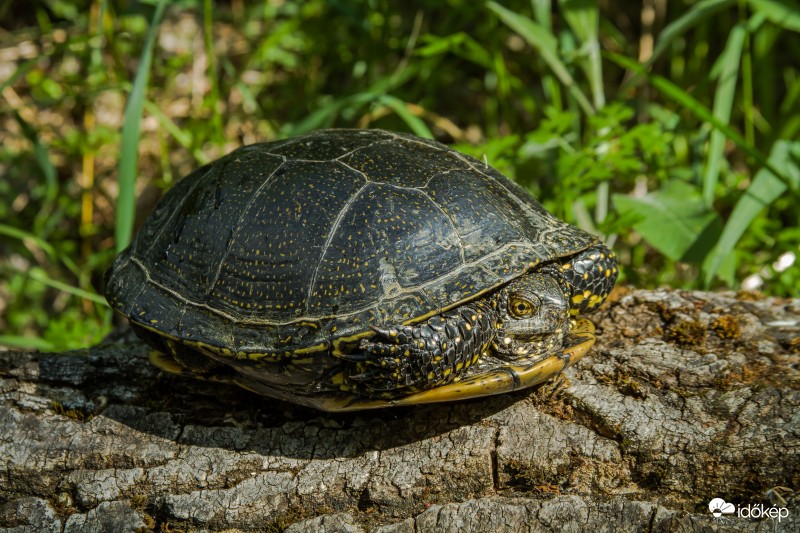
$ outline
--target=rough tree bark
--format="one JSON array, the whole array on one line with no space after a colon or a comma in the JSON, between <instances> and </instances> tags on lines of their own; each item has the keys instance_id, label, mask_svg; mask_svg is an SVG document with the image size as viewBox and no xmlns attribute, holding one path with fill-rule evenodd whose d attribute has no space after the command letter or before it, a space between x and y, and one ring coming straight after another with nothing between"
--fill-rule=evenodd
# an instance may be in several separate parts
<instances>
[{"instance_id":1,"label":"rough tree bark","mask_svg":"<svg viewBox=\"0 0 800 533\"><path fill-rule=\"evenodd\" d=\"M329 415L269 400L238 389L166 375L147 363L146 348L128 335L87 350L64 354L1 353L0 363L0 526L14 531L237 530L338 531L625 531L799 531L800 509L794 490L800 487L800 300L761 299L748 295L636 290L620 296L596 317L601 342L565 378L535 390L461 403L338 415ZM716 496L741 507L787 508L788 518L753 520L730 514L714 519L707 506Z\"/></svg>"}]
</instances>

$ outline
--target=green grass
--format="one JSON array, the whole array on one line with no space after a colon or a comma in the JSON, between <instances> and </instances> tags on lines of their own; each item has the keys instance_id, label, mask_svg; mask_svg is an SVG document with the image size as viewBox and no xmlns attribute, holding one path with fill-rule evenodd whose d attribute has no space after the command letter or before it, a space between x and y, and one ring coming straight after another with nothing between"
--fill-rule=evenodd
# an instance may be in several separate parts
<instances>
[{"instance_id":1,"label":"green grass","mask_svg":"<svg viewBox=\"0 0 800 533\"><path fill-rule=\"evenodd\" d=\"M166 0L159 0L157 7L147 32L145 43L124 113L124 120L121 133L119 171L118 176L119 191L116 202L116 210L115 239L117 252L124 250L128 245L132 237L136 199L135 189L138 172L138 149L140 138L140 122L148 84L156 35L167 4Z\"/></svg>"},{"instance_id":2,"label":"green grass","mask_svg":"<svg viewBox=\"0 0 800 533\"><path fill-rule=\"evenodd\" d=\"M768 294L795 295L800 261L787 268L778 258L800 254L800 64L800 4L795 0L705 0L671 3L652 28L641 26L640 5L615 3L606 10L589 0L478 2L392 2L348 3L313 0L276 3L183 1L47 0L0 12L3 55L13 58L0 76L0 262L0 345L34 349L63 349L94 343L109 331L113 317L102 297L103 275L118 250L124 248L161 193L183 175L242 144L290 136L325 127L384 127L442 140L487 161L530 189L554 214L604 236L621 256L623 282L639 287L738 289L748 276L759 275Z\"/></svg>"}]
</instances>

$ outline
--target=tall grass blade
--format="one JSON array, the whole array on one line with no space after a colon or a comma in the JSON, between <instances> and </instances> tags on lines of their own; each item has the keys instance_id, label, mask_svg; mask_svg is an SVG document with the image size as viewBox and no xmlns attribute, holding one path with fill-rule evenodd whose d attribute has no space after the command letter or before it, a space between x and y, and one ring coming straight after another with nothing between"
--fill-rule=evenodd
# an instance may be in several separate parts
<instances>
[{"instance_id":1,"label":"tall grass blade","mask_svg":"<svg viewBox=\"0 0 800 533\"><path fill-rule=\"evenodd\" d=\"M781 36L786 34L783 30L771 24L760 27L752 36L752 50L756 73L753 77L754 88L753 93L758 96L759 112L763 117L767 126L764 131L767 135L771 134L773 125L781 122L781 117L778 113L778 104L785 99L783 95L773 89L779 84L783 74L779 66L779 58L775 51L776 44ZM784 138L790 137L780 136Z\"/></svg>"},{"instance_id":2,"label":"tall grass blade","mask_svg":"<svg viewBox=\"0 0 800 533\"><path fill-rule=\"evenodd\" d=\"M683 15L664 28L660 33L652 55L646 64L653 64L669 45L682 35L692 28L718 12L730 7L735 6L738 0L702 0L693 6Z\"/></svg>"},{"instance_id":3,"label":"tall grass blade","mask_svg":"<svg viewBox=\"0 0 800 533\"><path fill-rule=\"evenodd\" d=\"M211 0L204 0L203 7L203 29L204 43L207 62L207 77L210 87L209 97L210 101L211 123L215 137L218 141L223 139L223 134L222 117L220 113L218 104L220 99L217 58L214 51L213 22L214 2Z\"/></svg>"},{"instance_id":4,"label":"tall grass blade","mask_svg":"<svg viewBox=\"0 0 800 533\"><path fill-rule=\"evenodd\" d=\"M94 37L90 42L91 49L90 62L92 69L97 69L101 67L102 63L102 39L104 22L107 8L108 0L99 0L97 8L96 27L94 30Z\"/></svg>"},{"instance_id":5,"label":"tall grass blade","mask_svg":"<svg viewBox=\"0 0 800 533\"><path fill-rule=\"evenodd\" d=\"M592 90L593 102L595 109L599 109L604 106L606 101L603 81L601 51L598 37L599 15L597 2L593 0L560 0L561 12L571 29L581 43L581 50L586 54L587 60L584 68Z\"/></svg>"},{"instance_id":6,"label":"tall grass blade","mask_svg":"<svg viewBox=\"0 0 800 533\"><path fill-rule=\"evenodd\" d=\"M21 272L16 269L4 267L0 271L4 273L9 272L18 272L26 276L30 279L66 293L82 298L86 299L108 308L108 304L104 298L94 292L75 287L63 282L50 278L44 271L39 268L33 268L26 272Z\"/></svg>"},{"instance_id":7,"label":"tall grass blade","mask_svg":"<svg viewBox=\"0 0 800 533\"><path fill-rule=\"evenodd\" d=\"M37 58L28 60L18 65L13 74L4 81L0 83L0 96L7 87L11 86L36 66L45 57L37 57Z\"/></svg>"},{"instance_id":8,"label":"tall grass blade","mask_svg":"<svg viewBox=\"0 0 800 533\"><path fill-rule=\"evenodd\" d=\"M531 0L531 3L534 16L534 20L538 22L543 27L548 29L552 28L552 5L551 0Z\"/></svg>"},{"instance_id":9,"label":"tall grass blade","mask_svg":"<svg viewBox=\"0 0 800 533\"><path fill-rule=\"evenodd\" d=\"M31 279L63 292L82 298L86 299L103 306L107 307L110 305L106 302L105 298L93 292L78 288L51 278L41 271L39 270L31 270L28 274Z\"/></svg>"},{"instance_id":10,"label":"tall grass blade","mask_svg":"<svg viewBox=\"0 0 800 533\"><path fill-rule=\"evenodd\" d=\"M531 0L534 19L537 23L548 31L552 33L552 5L551 0ZM555 109L563 110L563 103L558 83L552 74L547 74L542 76L541 83L546 99Z\"/></svg>"},{"instance_id":11,"label":"tall grass blade","mask_svg":"<svg viewBox=\"0 0 800 533\"><path fill-rule=\"evenodd\" d=\"M35 225L35 232L45 239L47 235L41 235L42 229L46 226L45 223L54 210L55 202L58 195L58 186L56 170L50 159L48 147L42 141L37 130L32 126L15 110L13 113L25 137L30 141L34 148L34 156L38 166L44 178L45 190L45 196L43 200L43 204L36 216Z\"/></svg>"},{"instance_id":12,"label":"tall grass blade","mask_svg":"<svg viewBox=\"0 0 800 533\"><path fill-rule=\"evenodd\" d=\"M400 86L418 72L419 68L409 64L407 68L380 79L365 91L339 99L319 107L304 119L281 130L282 135L289 137L296 136L318 128L331 127L338 116L347 110L353 110L367 104L378 100L394 88Z\"/></svg>"},{"instance_id":13,"label":"tall grass blade","mask_svg":"<svg viewBox=\"0 0 800 533\"><path fill-rule=\"evenodd\" d=\"M800 32L800 4L791 0L746 0L755 13L761 13L766 16L768 20L777 26L790 31Z\"/></svg>"},{"instance_id":14,"label":"tall grass blade","mask_svg":"<svg viewBox=\"0 0 800 533\"><path fill-rule=\"evenodd\" d=\"M712 71L712 77L718 78L717 88L714 99L712 114L720 123L729 124L738 78L739 67L746 34L745 27L741 24L733 28L729 35L727 44L715 67ZM703 198L706 205L710 207L713 203L721 164L724 155L725 135L718 129L714 129L711 134L708 150L706 166L703 178Z\"/></svg>"},{"instance_id":15,"label":"tall grass blade","mask_svg":"<svg viewBox=\"0 0 800 533\"><path fill-rule=\"evenodd\" d=\"M344 110L358 107L374 101L381 97L384 93L378 92L367 91L340 99L319 107L302 120L292 125L286 127L280 132L287 137L294 137L308 132L315 129L332 127L336 119Z\"/></svg>"},{"instance_id":16,"label":"tall grass blade","mask_svg":"<svg viewBox=\"0 0 800 533\"><path fill-rule=\"evenodd\" d=\"M125 109L123 125L121 135L121 150L119 166L119 195L117 200L115 238L117 251L121 251L128 246L131 239L134 225L135 209L135 183L137 174L138 148L143 104L148 83L156 35L167 4L167 0L159 0L150 25L129 99Z\"/></svg>"},{"instance_id":17,"label":"tall grass blade","mask_svg":"<svg viewBox=\"0 0 800 533\"><path fill-rule=\"evenodd\" d=\"M750 144L737 132L728 125L718 120L708 108L670 81L661 76L648 73L643 65L627 57L611 52L604 52L605 56L618 65L631 71L637 75L647 78L651 85L665 96L687 109L698 118L708 122L718 129L748 155L767 168L784 182L788 182L789 178L776 169L763 153L754 146Z\"/></svg>"},{"instance_id":18,"label":"tall grass blade","mask_svg":"<svg viewBox=\"0 0 800 533\"><path fill-rule=\"evenodd\" d=\"M27 247L35 246L47 255L50 260L55 261L59 261L74 275L79 278L85 273L85 269L79 268L70 256L65 254L59 254L51 244L34 234L16 227L4 224L0 224L0 234L20 241Z\"/></svg>"},{"instance_id":19,"label":"tall grass blade","mask_svg":"<svg viewBox=\"0 0 800 533\"><path fill-rule=\"evenodd\" d=\"M451 53L455 55L466 59L489 70L493 69L495 65L491 54L480 44L467 34L462 32L459 32L454 34L442 37L436 36L427 36L425 44L418 46L414 51L414 55L420 57L431 57L447 53Z\"/></svg>"},{"instance_id":20,"label":"tall grass blade","mask_svg":"<svg viewBox=\"0 0 800 533\"><path fill-rule=\"evenodd\" d=\"M222 66L229 77L236 80L234 84L239 91L244 102L245 108L254 111L260 111L261 109L249 86L239 78L237 78L237 72L232 62L226 57L222 57Z\"/></svg>"},{"instance_id":21,"label":"tall grass blade","mask_svg":"<svg viewBox=\"0 0 800 533\"><path fill-rule=\"evenodd\" d=\"M407 103L391 95L383 95L378 102L392 109L406 124L413 133L418 136L429 139L434 139L434 136L423 120L409 111Z\"/></svg>"},{"instance_id":22,"label":"tall grass blade","mask_svg":"<svg viewBox=\"0 0 800 533\"><path fill-rule=\"evenodd\" d=\"M779 139L773 146L769 156L770 165L758 171L749 187L735 205L718 241L716 248L704 266L704 283L708 287L725 259L730 254L745 231L762 210L768 207L790 187L796 191L800 188L800 141L791 142ZM770 168L781 168L783 177L779 178Z\"/></svg>"},{"instance_id":23,"label":"tall grass blade","mask_svg":"<svg viewBox=\"0 0 800 533\"><path fill-rule=\"evenodd\" d=\"M36 235L18 228L4 224L0 224L0 234L21 241L28 241L47 254L50 259L53 260L57 259L57 253L53 247L47 242Z\"/></svg>"},{"instance_id":24,"label":"tall grass blade","mask_svg":"<svg viewBox=\"0 0 800 533\"><path fill-rule=\"evenodd\" d=\"M46 352L55 350L55 345L48 341L38 337L15 335L10 335L0 334L0 346L4 346L24 350L33 350Z\"/></svg>"},{"instance_id":25,"label":"tall grass blade","mask_svg":"<svg viewBox=\"0 0 800 533\"><path fill-rule=\"evenodd\" d=\"M587 58L581 64L591 87L593 103L596 110L603 108L606 102L602 70L602 61L598 37L599 17L597 1L592 0L560 0L561 12L573 32L581 43L581 50ZM602 223L607 216L610 198L610 184L605 181L598 184L596 191L597 199L595 213L595 220Z\"/></svg>"},{"instance_id":26,"label":"tall grass blade","mask_svg":"<svg viewBox=\"0 0 800 533\"><path fill-rule=\"evenodd\" d=\"M488 2L487 6L510 28L537 50L548 67L566 88L577 103L586 114L593 115L595 111L592 105L577 85L567 68L558 55L558 42L555 36L545 28L528 18L517 14L494 2Z\"/></svg>"},{"instance_id":27,"label":"tall grass blade","mask_svg":"<svg viewBox=\"0 0 800 533\"><path fill-rule=\"evenodd\" d=\"M192 140L193 137L191 131L182 130L172 119L163 112L159 106L149 100L145 99L143 105L147 112L155 117L161 127L165 129L179 144L185 148L191 148ZM199 161L200 164L204 164L209 161Z\"/></svg>"}]
</instances>

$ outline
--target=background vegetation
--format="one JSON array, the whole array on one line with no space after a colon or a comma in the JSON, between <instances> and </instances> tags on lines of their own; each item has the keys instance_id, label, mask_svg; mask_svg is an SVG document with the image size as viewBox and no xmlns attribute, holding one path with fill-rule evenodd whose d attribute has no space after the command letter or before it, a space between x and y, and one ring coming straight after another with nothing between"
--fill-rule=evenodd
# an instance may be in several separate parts
<instances>
[{"instance_id":1,"label":"background vegetation","mask_svg":"<svg viewBox=\"0 0 800 533\"><path fill-rule=\"evenodd\" d=\"M273 0L265 2L73 0L0 1L0 345L47 349L83 346L102 338L113 320L102 297L103 273L166 188L192 169L243 144L290 136L321 127L383 127L434 137L485 160L528 187L555 214L606 237L620 255L624 282L636 287L731 288L756 288L779 297L797 294L800 186L800 7L795 0L644 0L640 3L584 0L432 1Z\"/></svg>"}]
</instances>

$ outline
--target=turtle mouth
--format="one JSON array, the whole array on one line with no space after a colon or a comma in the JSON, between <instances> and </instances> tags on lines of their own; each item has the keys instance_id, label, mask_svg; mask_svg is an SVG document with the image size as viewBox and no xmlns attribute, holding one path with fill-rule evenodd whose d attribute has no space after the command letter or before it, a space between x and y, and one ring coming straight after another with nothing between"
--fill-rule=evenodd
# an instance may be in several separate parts
<instances>
[{"instance_id":1,"label":"turtle mouth","mask_svg":"<svg viewBox=\"0 0 800 533\"><path fill-rule=\"evenodd\" d=\"M558 329L542 334L526 334L501 330L492 342L493 351L499 356L507 360L545 356L562 347L566 332L566 328L556 328Z\"/></svg>"}]
</instances>

